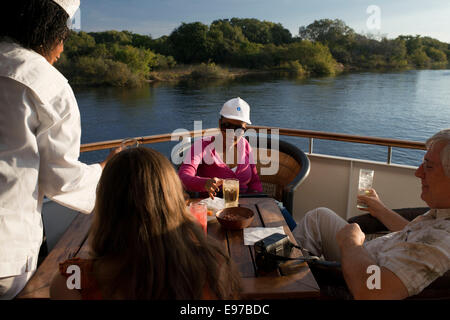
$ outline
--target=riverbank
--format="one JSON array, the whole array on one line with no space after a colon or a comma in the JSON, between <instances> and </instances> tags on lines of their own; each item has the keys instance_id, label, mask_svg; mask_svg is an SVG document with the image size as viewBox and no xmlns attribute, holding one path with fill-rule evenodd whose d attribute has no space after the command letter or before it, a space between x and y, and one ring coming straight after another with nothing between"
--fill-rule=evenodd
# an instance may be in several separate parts
<instances>
[{"instance_id":1,"label":"riverbank","mask_svg":"<svg viewBox=\"0 0 450 320\"><path fill-rule=\"evenodd\" d=\"M284 74L290 77L295 76L299 78L303 78L315 76L303 68L303 66L295 61L294 61L281 64L277 67L262 69L256 69L236 68L217 65L214 63L203 63L196 65L180 65L169 69L152 71L149 76L146 82L150 83L157 82L173 82L187 80L208 80L223 79L232 80L239 77L258 75ZM344 72L346 68L341 64L336 64L334 75Z\"/></svg>"},{"instance_id":2,"label":"riverbank","mask_svg":"<svg viewBox=\"0 0 450 320\"><path fill-rule=\"evenodd\" d=\"M207 64L203 63L198 65L180 65L170 69L151 71L145 83L167 82L213 80L231 80L242 77L249 76L257 76L284 75L288 78L296 77L294 78L305 79L318 76L306 71L301 65L293 63L282 65L277 68L263 69L254 69L236 68L217 65L213 63ZM409 65L402 67L391 68L387 67L371 68L362 68L354 66L345 66L342 64L335 65L335 73L328 76L334 76L342 74L347 74L364 72L377 73L385 73L418 70L450 70L450 65L445 65L434 66L430 68L419 68Z\"/></svg>"},{"instance_id":3,"label":"riverbank","mask_svg":"<svg viewBox=\"0 0 450 320\"><path fill-rule=\"evenodd\" d=\"M268 73L268 71L258 70L253 70L241 68L231 68L217 65L213 63L203 63L196 65L181 65L170 69L151 71L148 78L147 82L151 83L154 82L173 82L185 80L196 80L203 79L201 80L222 79L232 79L243 76L254 74Z\"/></svg>"}]
</instances>

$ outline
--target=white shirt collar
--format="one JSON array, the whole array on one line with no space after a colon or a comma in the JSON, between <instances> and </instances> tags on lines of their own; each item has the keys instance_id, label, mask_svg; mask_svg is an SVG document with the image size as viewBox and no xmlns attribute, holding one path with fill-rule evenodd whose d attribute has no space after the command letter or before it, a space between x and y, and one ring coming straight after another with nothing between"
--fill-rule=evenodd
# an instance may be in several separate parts
<instances>
[{"instance_id":1,"label":"white shirt collar","mask_svg":"<svg viewBox=\"0 0 450 320\"><path fill-rule=\"evenodd\" d=\"M10 78L21 83L30 88L45 102L47 102L60 93L63 88L67 85L67 79L40 54L30 49L25 48L15 42L5 41L0 41L0 76Z\"/></svg>"},{"instance_id":2,"label":"white shirt collar","mask_svg":"<svg viewBox=\"0 0 450 320\"><path fill-rule=\"evenodd\" d=\"M450 208L445 208L447 209L431 209L430 212L432 216L436 217L436 219L441 219L450 217Z\"/></svg>"}]
</instances>

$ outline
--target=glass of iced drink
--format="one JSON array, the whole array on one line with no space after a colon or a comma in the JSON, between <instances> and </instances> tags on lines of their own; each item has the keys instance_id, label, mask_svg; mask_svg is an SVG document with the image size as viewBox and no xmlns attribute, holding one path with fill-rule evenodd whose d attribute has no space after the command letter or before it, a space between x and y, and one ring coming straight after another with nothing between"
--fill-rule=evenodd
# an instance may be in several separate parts
<instances>
[{"instance_id":1,"label":"glass of iced drink","mask_svg":"<svg viewBox=\"0 0 450 320\"><path fill-rule=\"evenodd\" d=\"M195 217L202 227L206 234L207 232L207 205L203 203L195 202L197 203L191 203L189 206L190 213Z\"/></svg>"},{"instance_id":2,"label":"glass of iced drink","mask_svg":"<svg viewBox=\"0 0 450 320\"><path fill-rule=\"evenodd\" d=\"M235 179L227 179L223 180L223 193L225 204L225 208L232 207L238 207L239 193L239 180Z\"/></svg>"},{"instance_id":3,"label":"glass of iced drink","mask_svg":"<svg viewBox=\"0 0 450 320\"><path fill-rule=\"evenodd\" d=\"M372 187L374 172L374 170L364 169L360 169L359 176L358 191L358 195L368 195L370 194L370 190ZM366 204L361 202L357 200L357 208L361 209L368 208Z\"/></svg>"}]
</instances>

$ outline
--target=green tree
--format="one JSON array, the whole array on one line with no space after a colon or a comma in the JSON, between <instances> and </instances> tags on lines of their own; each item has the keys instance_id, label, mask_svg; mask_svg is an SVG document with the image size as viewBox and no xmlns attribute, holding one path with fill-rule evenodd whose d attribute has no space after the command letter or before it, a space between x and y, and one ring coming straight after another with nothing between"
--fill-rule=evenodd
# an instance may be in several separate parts
<instances>
[{"instance_id":1,"label":"green tree","mask_svg":"<svg viewBox=\"0 0 450 320\"><path fill-rule=\"evenodd\" d=\"M207 36L208 57L216 63L225 63L229 64L234 62L235 56L239 54L240 44L244 43L248 41L243 34L241 29L236 26L232 26L228 20L215 20L210 27Z\"/></svg>"},{"instance_id":2,"label":"green tree","mask_svg":"<svg viewBox=\"0 0 450 320\"><path fill-rule=\"evenodd\" d=\"M294 41L291 33L288 29L285 29L280 23L274 24L276 23L270 23L271 27L270 28L271 38L271 42L275 44L276 45L288 44Z\"/></svg>"},{"instance_id":3,"label":"green tree","mask_svg":"<svg viewBox=\"0 0 450 320\"><path fill-rule=\"evenodd\" d=\"M430 59L422 48L420 48L416 50L411 54L410 58L413 64L417 67L421 68L425 68L430 66L431 59Z\"/></svg>"},{"instance_id":4,"label":"green tree","mask_svg":"<svg viewBox=\"0 0 450 320\"><path fill-rule=\"evenodd\" d=\"M153 40L149 48L150 49L154 52L160 54L164 55L169 56L173 55L173 49L170 43L169 38L168 36L163 36L161 37Z\"/></svg>"},{"instance_id":5,"label":"green tree","mask_svg":"<svg viewBox=\"0 0 450 320\"><path fill-rule=\"evenodd\" d=\"M297 59L301 65L305 67L307 71L313 74L318 75L334 75L337 70L337 63L329 51L328 47L318 42L313 42L306 40L302 41L291 44L288 48L287 55L288 60L296 61Z\"/></svg>"},{"instance_id":6,"label":"green tree","mask_svg":"<svg viewBox=\"0 0 450 320\"><path fill-rule=\"evenodd\" d=\"M427 49L426 47L426 52L427 56L431 58L432 60L436 62L440 62L447 63L447 55L442 51L433 47L428 47Z\"/></svg>"},{"instance_id":7,"label":"green tree","mask_svg":"<svg viewBox=\"0 0 450 320\"><path fill-rule=\"evenodd\" d=\"M131 45L135 47L148 49L152 49L153 44L154 42L151 36L149 35L132 34Z\"/></svg>"},{"instance_id":8,"label":"green tree","mask_svg":"<svg viewBox=\"0 0 450 320\"><path fill-rule=\"evenodd\" d=\"M406 36L399 36L399 39L404 40L407 50L407 54L409 55L413 55L413 53L422 48L422 40L419 35L415 36L408 35Z\"/></svg>"},{"instance_id":9,"label":"green tree","mask_svg":"<svg viewBox=\"0 0 450 320\"><path fill-rule=\"evenodd\" d=\"M94 38L90 35L85 32L81 31L77 33L78 32L71 31L68 38L64 43L64 53L68 59L72 59L79 56L91 54L96 46L96 42Z\"/></svg>"},{"instance_id":10,"label":"green tree","mask_svg":"<svg viewBox=\"0 0 450 320\"><path fill-rule=\"evenodd\" d=\"M151 51L147 49L140 49L132 46L129 45L125 46L114 46L114 56L115 60L125 63L129 67L131 71L138 75L142 76L146 76L150 72L151 68L156 65L156 55Z\"/></svg>"},{"instance_id":11,"label":"green tree","mask_svg":"<svg viewBox=\"0 0 450 320\"><path fill-rule=\"evenodd\" d=\"M169 39L173 52L171 55L173 55L177 61L184 63L196 63L208 61L207 51L208 53L207 38L208 26L198 22L193 23L182 23L182 25L173 31L169 37Z\"/></svg>"},{"instance_id":12,"label":"green tree","mask_svg":"<svg viewBox=\"0 0 450 320\"><path fill-rule=\"evenodd\" d=\"M343 45L355 35L355 33L353 29L346 25L344 21L337 19L333 20L329 19L323 19L319 20L316 20L308 26L303 26L299 28L299 35L302 40L318 41L328 45L333 45L339 43Z\"/></svg>"},{"instance_id":13,"label":"green tree","mask_svg":"<svg viewBox=\"0 0 450 320\"><path fill-rule=\"evenodd\" d=\"M338 61L345 64L349 64L353 62L352 54L351 52L355 43L355 37L357 35L353 29L346 25L344 21L337 19L333 20L329 19L323 19L317 20L307 26L303 26L299 28L299 39L320 42L329 47L330 50L333 56Z\"/></svg>"},{"instance_id":14,"label":"green tree","mask_svg":"<svg viewBox=\"0 0 450 320\"><path fill-rule=\"evenodd\" d=\"M247 19L231 18L230 22L232 26L237 26L241 28L242 32L249 41L252 42L262 44L267 44L272 42L271 35L270 26L266 23L263 22L256 19Z\"/></svg>"},{"instance_id":15,"label":"green tree","mask_svg":"<svg viewBox=\"0 0 450 320\"><path fill-rule=\"evenodd\" d=\"M120 31L110 30L112 31L96 32L92 32L88 34L95 38L96 43L114 43L122 45L130 45L132 42L132 33L128 31Z\"/></svg>"}]
</instances>

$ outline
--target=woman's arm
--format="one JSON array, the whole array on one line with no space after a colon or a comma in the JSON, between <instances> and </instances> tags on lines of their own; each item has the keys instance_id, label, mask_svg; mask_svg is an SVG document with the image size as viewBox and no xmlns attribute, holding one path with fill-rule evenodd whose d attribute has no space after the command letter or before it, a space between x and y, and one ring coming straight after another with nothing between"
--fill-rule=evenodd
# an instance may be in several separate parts
<instances>
[{"instance_id":1,"label":"woman's arm","mask_svg":"<svg viewBox=\"0 0 450 320\"><path fill-rule=\"evenodd\" d=\"M203 161L203 140L194 142L191 147L186 154L185 158L178 171L178 174L186 190L190 191L201 192L205 192L205 185L210 178L208 177L201 177L197 176L197 171L199 166Z\"/></svg>"}]
</instances>

